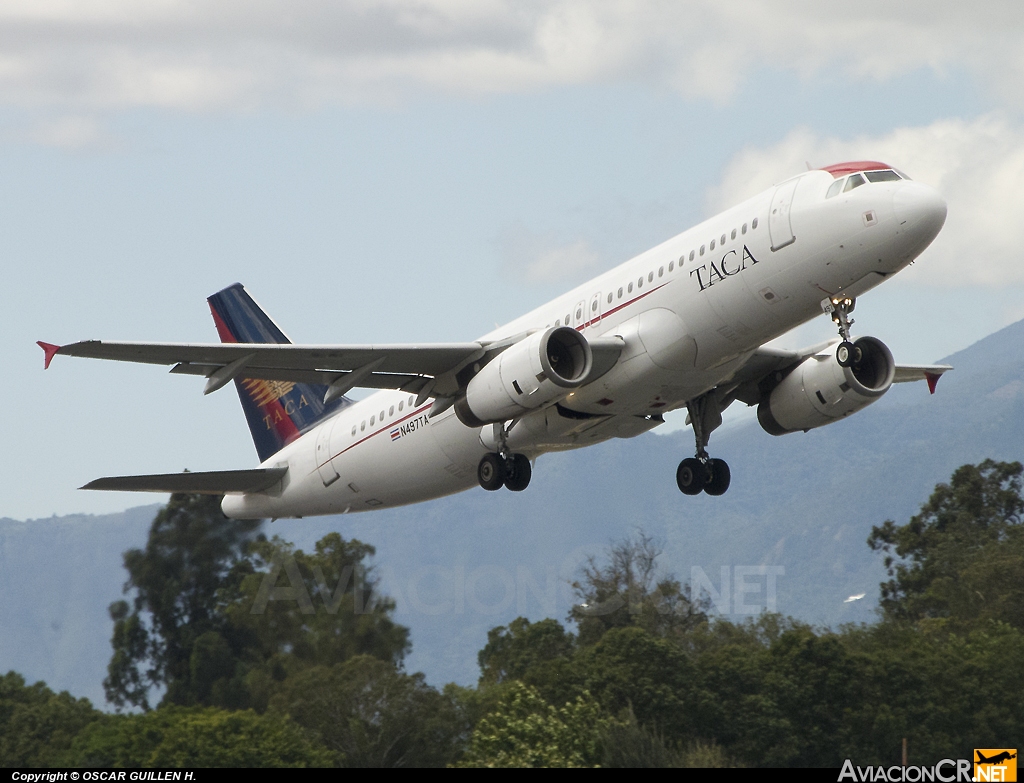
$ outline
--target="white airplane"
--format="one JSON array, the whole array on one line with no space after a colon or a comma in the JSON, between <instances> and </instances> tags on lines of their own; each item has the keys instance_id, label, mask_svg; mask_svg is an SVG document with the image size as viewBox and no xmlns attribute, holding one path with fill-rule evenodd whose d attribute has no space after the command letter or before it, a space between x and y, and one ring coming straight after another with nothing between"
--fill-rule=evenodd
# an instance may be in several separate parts
<instances>
[{"instance_id":1,"label":"white airplane","mask_svg":"<svg viewBox=\"0 0 1024 783\"><path fill-rule=\"evenodd\" d=\"M449 344L355 345L294 345L238 283L208 298L222 344L121 343L88 341L61 346L41 342L47 368L55 354L170 365L171 372L206 376L206 394L235 381L261 463L257 469L101 478L84 486L88 489L224 494L222 511L234 518L289 517L362 511L425 501L472 488L525 490L539 455L638 435L663 423L663 413L686 406L696 441L695 456L681 460L675 477L682 493L722 495L730 484L726 461L708 456L707 445L726 408L737 400L756 407L760 426L773 435L812 429L839 420L878 400L896 382L926 379L931 390L949 366L896 365L888 348L876 337L851 337L849 315L859 297L913 261L933 241L944 223L947 206L937 192L881 162L859 161L804 172L680 234L475 341ZM837 325L840 338L795 352L765 347L766 343L825 311ZM343 396L355 386L381 390L358 402Z\"/></svg>"}]
</instances>

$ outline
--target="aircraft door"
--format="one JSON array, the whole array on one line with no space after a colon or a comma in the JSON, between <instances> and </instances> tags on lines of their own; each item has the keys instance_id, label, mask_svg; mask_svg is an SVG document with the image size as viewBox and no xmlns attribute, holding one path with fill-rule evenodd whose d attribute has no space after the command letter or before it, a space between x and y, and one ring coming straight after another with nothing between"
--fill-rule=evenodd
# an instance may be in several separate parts
<instances>
[{"instance_id":1,"label":"aircraft door","mask_svg":"<svg viewBox=\"0 0 1024 783\"><path fill-rule=\"evenodd\" d=\"M586 311L587 303L585 300L577 303L574 310L573 327L578 330L581 329L587 320L587 315Z\"/></svg>"},{"instance_id":2,"label":"aircraft door","mask_svg":"<svg viewBox=\"0 0 1024 783\"><path fill-rule=\"evenodd\" d=\"M328 486L338 479L339 475L333 464L330 446L330 439L331 433L338 421L338 416L331 420L323 423L318 430L315 445L315 457L318 470L324 485Z\"/></svg>"},{"instance_id":3,"label":"aircraft door","mask_svg":"<svg viewBox=\"0 0 1024 783\"><path fill-rule=\"evenodd\" d=\"M800 179L794 179L779 186L776 190L771 203L769 218L769 230L771 242L771 251L776 251L793 243L796 238L793 232L791 222L791 210L794 194Z\"/></svg>"},{"instance_id":4,"label":"aircraft door","mask_svg":"<svg viewBox=\"0 0 1024 783\"><path fill-rule=\"evenodd\" d=\"M601 293L599 292L593 295L590 304L590 309L587 315L591 327L595 326L601 321L602 310Z\"/></svg>"}]
</instances>

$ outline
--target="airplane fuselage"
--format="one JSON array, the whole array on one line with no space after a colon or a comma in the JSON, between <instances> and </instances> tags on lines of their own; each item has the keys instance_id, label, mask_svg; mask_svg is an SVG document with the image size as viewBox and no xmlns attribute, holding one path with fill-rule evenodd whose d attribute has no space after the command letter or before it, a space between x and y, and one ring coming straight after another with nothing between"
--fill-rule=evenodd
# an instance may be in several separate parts
<instances>
[{"instance_id":1,"label":"airplane fuselage","mask_svg":"<svg viewBox=\"0 0 1024 783\"><path fill-rule=\"evenodd\" d=\"M526 414L509 430L508 447L533 459L546 452L579 448L615 437L632 437L659 425L663 415L727 381L758 347L822 313L821 300L831 296L858 297L910 263L933 240L945 217L945 205L932 188L905 179L873 183L825 197L838 176L823 170L805 172L689 229L481 338L492 341L558 325L573 327L589 339L618 335L624 344L617 364L603 376L574 390L558 403ZM483 455L496 449L494 427L473 428L462 423L452 407L429 419L430 401L417 405L415 394L382 390L349 406L296 439L262 465L289 468L283 482L265 492L226 496L222 508L231 517L287 517L362 511L417 502L477 487L477 467Z\"/></svg>"}]
</instances>

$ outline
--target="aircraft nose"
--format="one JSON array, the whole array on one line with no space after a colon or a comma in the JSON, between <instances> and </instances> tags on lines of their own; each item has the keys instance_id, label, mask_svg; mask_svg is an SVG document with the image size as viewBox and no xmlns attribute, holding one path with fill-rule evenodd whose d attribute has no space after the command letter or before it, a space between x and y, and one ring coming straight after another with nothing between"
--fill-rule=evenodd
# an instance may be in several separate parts
<instances>
[{"instance_id":1,"label":"aircraft nose","mask_svg":"<svg viewBox=\"0 0 1024 783\"><path fill-rule=\"evenodd\" d=\"M934 188L917 182L903 181L893 195L894 212L897 218L901 244L905 246L906 252L919 253L935 238L943 226L947 213L947 203Z\"/></svg>"}]
</instances>

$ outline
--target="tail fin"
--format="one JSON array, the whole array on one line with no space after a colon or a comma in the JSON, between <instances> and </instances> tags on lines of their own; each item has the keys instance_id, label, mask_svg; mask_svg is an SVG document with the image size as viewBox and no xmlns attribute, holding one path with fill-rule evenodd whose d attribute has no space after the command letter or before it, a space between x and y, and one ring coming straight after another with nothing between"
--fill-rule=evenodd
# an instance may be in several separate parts
<instances>
[{"instance_id":1,"label":"tail fin","mask_svg":"<svg viewBox=\"0 0 1024 783\"><path fill-rule=\"evenodd\" d=\"M235 383L260 461L266 460L315 424L352 402L344 396L325 405L323 401L328 386L311 384L251 379L236 379ZM290 340L251 297L239 282L209 296L208 301L221 341L227 343L257 343L290 344Z\"/></svg>"}]
</instances>

